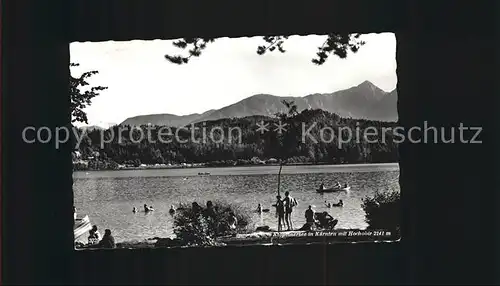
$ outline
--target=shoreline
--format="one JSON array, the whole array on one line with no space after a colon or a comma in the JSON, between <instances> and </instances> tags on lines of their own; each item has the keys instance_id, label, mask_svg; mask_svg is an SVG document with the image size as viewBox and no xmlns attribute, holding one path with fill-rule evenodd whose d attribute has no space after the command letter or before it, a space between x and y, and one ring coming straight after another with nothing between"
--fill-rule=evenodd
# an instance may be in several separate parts
<instances>
[{"instance_id":1,"label":"shoreline","mask_svg":"<svg viewBox=\"0 0 500 286\"><path fill-rule=\"evenodd\" d=\"M331 231L298 231L300 230L278 232L276 231L256 231L251 233L217 238L216 241L219 245L209 246L212 247L247 246L296 245L320 244L355 243L382 243L380 242L390 243L399 242L401 238L399 233L384 231L356 229L340 229ZM142 240L126 241L116 243L116 248L121 249L162 248L184 248L201 247L199 246L186 246L174 238L162 238L157 237ZM76 250L92 250L97 248L87 247L81 247Z\"/></svg>"},{"instance_id":2,"label":"shoreline","mask_svg":"<svg viewBox=\"0 0 500 286\"><path fill-rule=\"evenodd\" d=\"M116 169L98 169L78 170L74 170L74 172L89 172L108 171L141 170L158 170L181 169L191 169L222 168L245 167L260 167L264 166L279 167L281 164L260 164L238 165L232 165L208 166L204 165L205 163L199 163L203 165L191 166L183 166L179 165L171 166L161 166L149 165L138 167L124 167ZM398 164L399 162L372 163L333 163L324 162L326 163L292 163L282 165L284 166L342 166L348 167L349 166L372 165L381 165Z\"/></svg>"}]
</instances>

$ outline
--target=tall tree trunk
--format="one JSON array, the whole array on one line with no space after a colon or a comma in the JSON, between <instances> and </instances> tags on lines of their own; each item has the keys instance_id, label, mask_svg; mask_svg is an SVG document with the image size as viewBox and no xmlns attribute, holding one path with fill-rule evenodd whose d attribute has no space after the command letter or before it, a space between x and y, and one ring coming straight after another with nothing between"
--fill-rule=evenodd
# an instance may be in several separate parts
<instances>
[{"instance_id":1,"label":"tall tree trunk","mask_svg":"<svg viewBox=\"0 0 500 286\"><path fill-rule=\"evenodd\" d=\"M279 197L280 195L280 184L281 174L283 163L284 162L280 161L280 167L278 175L278 188L277 193Z\"/></svg>"}]
</instances>

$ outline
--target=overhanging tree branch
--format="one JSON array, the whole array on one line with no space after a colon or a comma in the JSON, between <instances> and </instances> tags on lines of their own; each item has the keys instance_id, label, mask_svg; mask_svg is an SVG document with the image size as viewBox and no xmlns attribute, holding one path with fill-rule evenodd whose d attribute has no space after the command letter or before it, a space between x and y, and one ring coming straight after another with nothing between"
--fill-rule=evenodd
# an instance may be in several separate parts
<instances>
[{"instance_id":1,"label":"overhanging tree branch","mask_svg":"<svg viewBox=\"0 0 500 286\"><path fill-rule=\"evenodd\" d=\"M88 120L87 115L84 109L91 104L92 99L99 95L101 91L102 91L108 88L103 86L98 86L92 87L86 91L82 91L81 88L89 85L87 79L96 74L98 74L98 71L91 71L87 72L84 72L81 76L76 78L70 75L70 84L69 88L70 100L70 104L71 122L80 122L88 124ZM79 66L79 63L70 63L70 67L74 67Z\"/></svg>"},{"instance_id":2,"label":"overhanging tree branch","mask_svg":"<svg viewBox=\"0 0 500 286\"><path fill-rule=\"evenodd\" d=\"M318 47L317 58L313 58L312 61L314 64L321 65L325 63L328 57L332 53L342 59L347 57L349 52L355 53L366 43L360 39L360 34L335 34L328 34L326 39L322 46ZM208 44L214 42L216 38L185 38L172 42L174 46L182 50L188 50L188 55L165 55L166 60L178 65L187 64L192 57L199 57ZM284 54L286 51L283 47L284 42L290 37L288 36L264 36L263 40L267 43L257 47L257 55L263 55L267 52L272 52L276 50Z\"/></svg>"}]
</instances>

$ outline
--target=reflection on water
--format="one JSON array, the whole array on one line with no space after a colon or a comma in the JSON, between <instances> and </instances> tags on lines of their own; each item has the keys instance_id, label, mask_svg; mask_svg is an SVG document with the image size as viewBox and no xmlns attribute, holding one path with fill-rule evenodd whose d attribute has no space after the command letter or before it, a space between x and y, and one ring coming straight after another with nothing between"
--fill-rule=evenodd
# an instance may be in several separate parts
<instances>
[{"instance_id":1,"label":"reflection on water","mask_svg":"<svg viewBox=\"0 0 500 286\"><path fill-rule=\"evenodd\" d=\"M256 167L187 169L120 171L74 172L74 183L75 205L79 213L89 215L92 223L98 225L100 229L108 228L112 230L117 241L143 239L157 236L162 237L172 234L172 217L168 212L171 205L196 201L205 206L206 200L221 200L235 203L251 211L255 210L259 202L265 208L269 208L272 212L260 214L253 212L253 220L256 226L265 225L276 228L277 220L271 206L274 202L277 194L277 175L278 167L270 166ZM309 204L314 205L317 211L326 210L339 220L338 228L365 228L364 212L361 208L361 198L372 194L376 191L399 190L398 178L399 173L397 164L384 164L382 165L325 166L285 166L283 169L281 194L287 191L300 202L293 214L294 226L299 227L304 223L304 213ZM342 183L348 182L352 188L349 193L318 194L315 190L322 181L327 187L337 181ZM326 208L324 201L334 203L340 199L344 201L344 208ZM152 205L156 211L148 213L143 212L143 204ZM198 176L198 172L210 172L211 176ZM139 211L134 214L132 208L137 207Z\"/></svg>"}]
</instances>

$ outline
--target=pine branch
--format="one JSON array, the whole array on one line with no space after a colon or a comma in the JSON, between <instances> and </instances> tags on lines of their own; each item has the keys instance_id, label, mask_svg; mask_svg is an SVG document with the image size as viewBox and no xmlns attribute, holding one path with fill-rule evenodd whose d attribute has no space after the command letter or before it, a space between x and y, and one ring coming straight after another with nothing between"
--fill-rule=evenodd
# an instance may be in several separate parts
<instances>
[{"instance_id":1,"label":"pine branch","mask_svg":"<svg viewBox=\"0 0 500 286\"><path fill-rule=\"evenodd\" d=\"M349 52L355 53L366 43L360 39L361 34L329 34L322 46L318 47L318 52L316 53L316 57L311 60L314 64L319 65L324 64L330 55L333 54L342 59L346 58ZM165 58L172 63L180 65L188 63L192 57L199 57L208 44L214 42L215 38L184 38L173 42L173 46L182 50L187 50L187 55L165 55ZM268 45L263 45L257 47L257 55L264 55L267 51L272 52L276 50L284 54L286 51L283 47L284 42L290 37L288 36L264 36L263 39Z\"/></svg>"}]
</instances>

